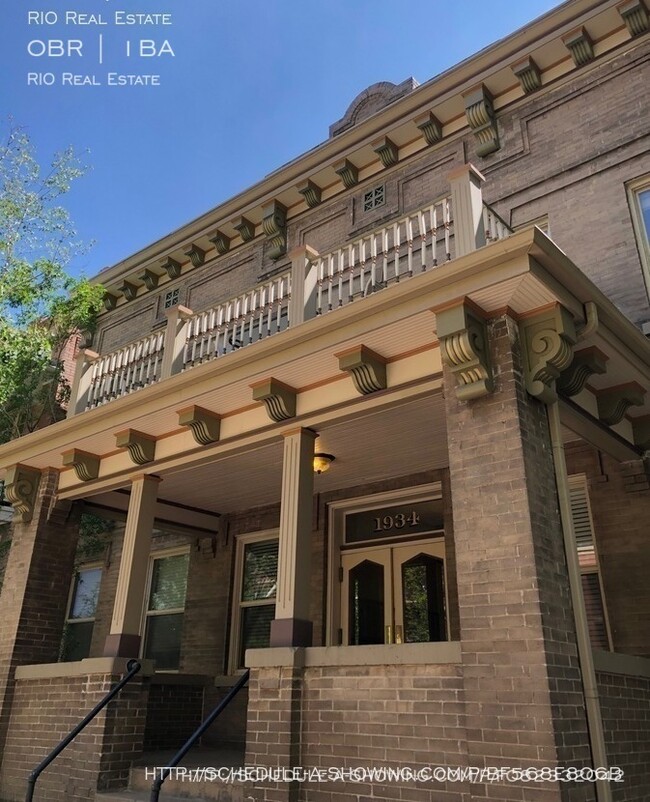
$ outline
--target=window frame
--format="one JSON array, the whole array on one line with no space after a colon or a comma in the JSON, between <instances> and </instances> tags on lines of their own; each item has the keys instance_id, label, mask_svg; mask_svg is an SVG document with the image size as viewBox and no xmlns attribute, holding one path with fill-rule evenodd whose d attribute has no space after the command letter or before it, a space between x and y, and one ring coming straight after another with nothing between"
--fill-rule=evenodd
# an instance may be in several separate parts
<instances>
[{"instance_id":1,"label":"window frame","mask_svg":"<svg viewBox=\"0 0 650 802\"><path fill-rule=\"evenodd\" d=\"M650 192L650 173L630 181L625 186L637 250L639 255L648 300L650 300L650 230L646 228L641 209L640 197L643 192Z\"/></svg>"},{"instance_id":2,"label":"window frame","mask_svg":"<svg viewBox=\"0 0 650 802\"><path fill-rule=\"evenodd\" d=\"M161 559L188 554L188 571L187 578L189 578L189 567L190 545L188 545L169 548L151 552L149 557L143 604L143 611L140 632L141 630L140 658L145 659L147 640L147 625L149 617L156 617L164 615L176 615L180 613L184 616L187 605L187 589L188 583L186 579L186 594L183 608L174 608L158 611L149 611L149 602L155 561ZM180 673L180 666L175 669L155 669L155 673ZM185 618L183 618L183 628L185 624Z\"/></svg>"},{"instance_id":3,"label":"window frame","mask_svg":"<svg viewBox=\"0 0 650 802\"><path fill-rule=\"evenodd\" d=\"M236 537L234 572L234 580L232 586L231 614L230 619L231 628L229 642L228 665L228 674L233 675L244 673L245 668L238 666L238 657L241 645L242 609L246 607L269 605L271 601L265 600L259 600L243 602L241 598L243 583L244 559L246 546L252 543L275 540L279 542L279 530L276 528L243 534ZM274 605L276 601L277 595L273 600Z\"/></svg>"},{"instance_id":4,"label":"window frame","mask_svg":"<svg viewBox=\"0 0 650 802\"><path fill-rule=\"evenodd\" d=\"M62 662L79 662L77 661L70 661L65 659L64 651L65 641L68 637L71 628L78 624L85 624L92 623L94 627L104 573L105 566L104 561L94 561L89 563L85 563L75 568L69 588L64 624L65 630L62 645L62 657L60 658ZM78 586L78 579L83 571L100 570L100 577L95 608L92 617L76 618L71 617L72 608L76 597L76 590ZM92 643L92 630L89 648L89 657Z\"/></svg>"}]
</instances>

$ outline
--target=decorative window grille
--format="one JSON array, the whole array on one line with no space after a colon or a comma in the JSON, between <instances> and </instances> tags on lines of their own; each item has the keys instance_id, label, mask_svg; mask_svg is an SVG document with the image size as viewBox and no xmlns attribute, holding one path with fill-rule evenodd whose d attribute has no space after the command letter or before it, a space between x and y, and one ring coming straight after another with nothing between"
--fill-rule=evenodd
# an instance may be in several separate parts
<instances>
[{"instance_id":1,"label":"decorative window grille","mask_svg":"<svg viewBox=\"0 0 650 802\"><path fill-rule=\"evenodd\" d=\"M364 193L363 200L363 206L364 212L371 211L385 204L385 186L381 185L370 190Z\"/></svg>"},{"instance_id":2,"label":"decorative window grille","mask_svg":"<svg viewBox=\"0 0 650 802\"><path fill-rule=\"evenodd\" d=\"M178 305L179 301L180 288L177 288L166 293L164 299L164 309L170 308L176 305Z\"/></svg>"},{"instance_id":3,"label":"decorative window grille","mask_svg":"<svg viewBox=\"0 0 650 802\"><path fill-rule=\"evenodd\" d=\"M597 649L610 650L611 644L605 603L594 536L593 522L591 512L586 478L583 474L569 477L569 491L573 523L578 554L587 619L592 647Z\"/></svg>"}]
</instances>

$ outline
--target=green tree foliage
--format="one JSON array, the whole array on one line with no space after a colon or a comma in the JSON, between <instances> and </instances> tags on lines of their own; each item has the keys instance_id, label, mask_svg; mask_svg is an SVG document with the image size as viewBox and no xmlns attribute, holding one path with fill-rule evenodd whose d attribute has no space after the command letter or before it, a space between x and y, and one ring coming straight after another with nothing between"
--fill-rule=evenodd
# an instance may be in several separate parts
<instances>
[{"instance_id":1,"label":"green tree foliage","mask_svg":"<svg viewBox=\"0 0 650 802\"><path fill-rule=\"evenodd\" d=\"M0 146L0 443L20 436L57 417L69 391L62 377L61 352L70 335L76 331L92 330L101 304L102 288L83 279L74 279L65 272L70 259L82 249L67 212L58 202L85 169L70 148L56 155L48 171L44 173L35 157L33 146L24 129L12 128Z\"/></svg>"}]
</instances>

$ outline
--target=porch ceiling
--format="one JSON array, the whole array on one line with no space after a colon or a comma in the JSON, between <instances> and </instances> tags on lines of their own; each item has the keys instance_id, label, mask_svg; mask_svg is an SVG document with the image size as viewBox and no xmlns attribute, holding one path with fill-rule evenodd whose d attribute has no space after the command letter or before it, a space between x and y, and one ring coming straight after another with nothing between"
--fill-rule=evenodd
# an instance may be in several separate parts
<instances>
[{"instance_id":1,"label":"porch ceiling","mask_svg":"<svg viewBox=\"0 0 650 802\"><path fill-rule=\"evenodd\" d=\"M335 460L329 471L314 477L314 492L328 492L362 485L393 477L418 473L446 466L448 462L443 399L437 394L347 419L333 420L319 428L316 450L335 455ZM212 512L224 514L278 503L280 499L283 451L283 443L279 440L243 452L224 456L202 466L159 472L163 480L160 486L159 498L164 501ZM111 504L107 496L103 496L101 502Z\"/></svg>"}]
</instances>

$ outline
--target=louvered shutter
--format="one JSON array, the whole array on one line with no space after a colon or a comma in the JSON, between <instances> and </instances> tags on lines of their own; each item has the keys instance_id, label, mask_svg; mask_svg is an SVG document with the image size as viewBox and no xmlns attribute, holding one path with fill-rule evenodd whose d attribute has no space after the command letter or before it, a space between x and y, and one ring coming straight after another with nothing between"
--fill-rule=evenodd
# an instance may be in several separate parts
<instances>
[{"instance_id":1,"label":"louvered shutter","mask_svg":"<svg viewBox=\"0 0 650 802\"><path fill-rule=\"evenodd\" d=\"M594 540L593 524L589 501L586 477L581 475L569 477L569 490L573 523L575 534L588 626L592 648L609 650L610 646L597 557Z\"/></svg>"}]
</instances>

